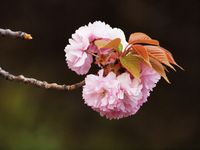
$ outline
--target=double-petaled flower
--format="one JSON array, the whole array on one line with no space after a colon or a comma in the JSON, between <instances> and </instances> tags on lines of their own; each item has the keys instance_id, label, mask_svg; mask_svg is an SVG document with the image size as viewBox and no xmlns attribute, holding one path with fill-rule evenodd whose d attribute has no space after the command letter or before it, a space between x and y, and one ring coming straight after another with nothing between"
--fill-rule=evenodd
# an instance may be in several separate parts
<instances>
[{"instance_id":1,"label":"double-petaled flower","mask_svg":"<svg viewBox=\"0 0 200 150\"><path fill-rule=\"evenodd\" d=\"M175 65L181 68L174 60L170 52L160 46L158 41L150 38L150 37L143 33L132 33L127 43L123 30L116 28L112 28L103 22L98 21L90 24L87 26L80 27L73 35L65 49L66 55L66 61L70 69L81 75L87 74L93 62L100 68L100 70L97 75L90 74L85 77L85 84L83 88L83 98L86 104L99 113L109 119L117 119L129 116L135 114L146 100L150 94L150 91L155 87L161 76L169 83L165 71L167 71L166 65L167 66L175 70L172 65Z\"/></svg>"}]
</instances>

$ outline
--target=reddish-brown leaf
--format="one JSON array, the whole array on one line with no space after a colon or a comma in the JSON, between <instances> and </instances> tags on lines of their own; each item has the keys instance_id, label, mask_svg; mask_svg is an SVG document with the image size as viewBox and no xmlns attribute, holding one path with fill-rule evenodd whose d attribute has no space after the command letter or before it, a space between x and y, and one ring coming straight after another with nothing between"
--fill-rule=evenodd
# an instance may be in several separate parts
<instances>
[{"instance_id":1,"label":"reddish-brown leaf","mask_svg":"<svg viewBox=\"0 0 200 150\"><path fill-rule=\"evenodd\" d=\"M165 72L165 68L164 67L160 62L153 58L150 58L150 63L152 64L152 68L158 73L161 75L159 76L162 76L169 84L170 82L167 77Z\"/></svg>"},{"instance_id":2,"label":"reddish-brown leaf","mask_svg":"<svg viewBox=\"0 0 200 150\"><path fill-rule=\"evenodd\" d=\"M140 45L136 44L138 45L132 45L133 51L137 53L139 55L140 55L143 60L151 67L151 65L149 61L149 56L148 52L144 46Z\"/></svg>"},{"instance_id":3,"label":"reddish-brown leaf","mask_svg":"<svg viewBox=\"0 0 200 150\"><path fill-rule=\"evenodd\" d=\"M146 39L142 40L143 39L137 39L139 40L135 40L129 43L132 44L146 44L159 46L159 41L151 39L151 40Z\"/></svg>"},{"instance_id":4,"label":"reddish-brown leaf","mask_svg":"<svg viewBox=\"0 0 200 150\"><path fill-rule=\"evenodd\" d=\"M150 57L152 57L162 63L166 65L167 66L168 66L174 70L176 69L171 65L165 52L161 47L157 46L151 46L147 45L149 46L144 46L147 50L149 54Z\"/></svg>"},{"instance_id":5,"label":"reddish-brown leaf","mask_svg":"<svg viewBox=\"0 0 200 150\"><path fill-rule=\"evenodd\" d=\"M116 39L110 41L104 46L101 48L112 49L118 49L119 46L121 42L121 39L120 38L116 38Z\"/></svg>"},{"instance_id":6,"label":"reddish-brown leaf","mask_svg":"<svg viewBox=\"0 0 200 150\"><path fill-rule=\"evenodd\" d=\"M131 43L137 40L152 40L149 36L145 34L140 32L135 32L137 33L132 33L129 38L129 43Z\"/></svg>"},{"instance_id":7,"label":"reddish-brown leaf","mask_svg":"<svg viewBox=\"0 0 200 150\"><path fill-rule=\"evenodd\" d=\"M184 70L181 66L176 63L171 53L167 50L163 48L163 50L164 50L169 62L174 65L175 65L181 69Z\"/></svg>"},{"instance_id":8,"label":"reddish-brown leaf","mask_svg":"<svg viewBox=\"0 0 200 150\"><path fill-rule=\"evenodd\" d=\"M102 40L95 40L94 43L97 47L99 49L100 49L107 45L110 41L108 40L104 40L100 39Z\"/></svg>"}]
</instances>

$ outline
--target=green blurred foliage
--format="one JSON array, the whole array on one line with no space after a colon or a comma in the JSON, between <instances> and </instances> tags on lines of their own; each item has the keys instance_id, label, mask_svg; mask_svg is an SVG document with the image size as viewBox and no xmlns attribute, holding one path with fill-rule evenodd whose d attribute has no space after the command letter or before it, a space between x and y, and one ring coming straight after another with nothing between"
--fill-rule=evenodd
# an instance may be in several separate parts
<instances>
[{"instance_id":1,"label":"green blurred foliage","mask_svg":"<svg viewBox=\"0 0 200 150\"><path fill-rule=\"evenodd\" d=\"M41 122L37 125L37 117L39 109L38 104L34 101L38 95L33 95L31 98L26 89L18 87L6 86L2 91L1 97L4 99L0 101L0 108L1 112L0 116L1 120L0 131L0 140L1 142L0 149L21 150L49 150L61 149L61 138L56 133L52 132L51 127L48 126Z\"/></svg>"}]
</instances>

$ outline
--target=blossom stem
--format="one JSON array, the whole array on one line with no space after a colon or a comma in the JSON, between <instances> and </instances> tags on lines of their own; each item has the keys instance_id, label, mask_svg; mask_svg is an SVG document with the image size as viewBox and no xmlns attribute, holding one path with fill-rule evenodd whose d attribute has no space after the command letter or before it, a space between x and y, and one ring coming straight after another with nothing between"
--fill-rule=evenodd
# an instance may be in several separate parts
<instances>
[{"instance_id":1,"label":"blossom stem","mask_svg":"<svg viewBox=\"0 0 200 150\"><path fill-rule=\"evenodd\" d=\"M125 48L124 51L121 56L126 56L129 52L130 48L132 44L128 44Z\"/></svg>"},{"instance_id":2,"label":"blossom stem","mask_svg":"<svg viewBox=\"0 0 200 150\"><path fill-rule=\"evenodd\" d=\"M86 51L86 53L90 54L96 57L100 57L99 56L90 51Z\"/></svg>"}]
</instances>

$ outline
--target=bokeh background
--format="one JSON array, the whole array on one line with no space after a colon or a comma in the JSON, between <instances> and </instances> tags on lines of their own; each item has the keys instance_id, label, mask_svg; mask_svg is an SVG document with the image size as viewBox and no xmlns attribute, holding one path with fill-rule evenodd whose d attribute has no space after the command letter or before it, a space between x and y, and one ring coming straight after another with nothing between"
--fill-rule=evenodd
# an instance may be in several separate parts
<instances>
[{"instance_id":1,"label":"bokeh background","mask_svg":"<svg viewBox=\"0 0 200 150\"><path fill-rule=\"evenodd\" d=\"M112 26L121 28L125 33L127 37L133 32L141 31L160 41L161 45L171 51L178 63L184 67L185 71L170 72L168 75L172 83L170 86L162 79L154 90L148 102L144 104L137 114L131 117L118 120L111 121L101 117L82 102L81 89L75 91L69 92L39 89L34 87L7 81L0 77L0 150L50 150L91 149L96 150L109 149L120 150L124 149L128 150L137 149L200 149L200 112L199 81L200 73L199 68L200 62L199 58L200 51L199 47L200 23L200 2L197 0L184 1L178 0L39 0L21 0L17 1L7 0L1 0L0 7L0 27L15 30L21 30L32 34L34 38L32 41L28 41L0 38L0 63L1 67L15 74L23 74L26 76L48 81L53 82L71 84L84 79L68 69L65 63L65 54L63 50L72 34L79 27L93 21L98 20L104 21Z\"/></svg>"}]
</instances>

